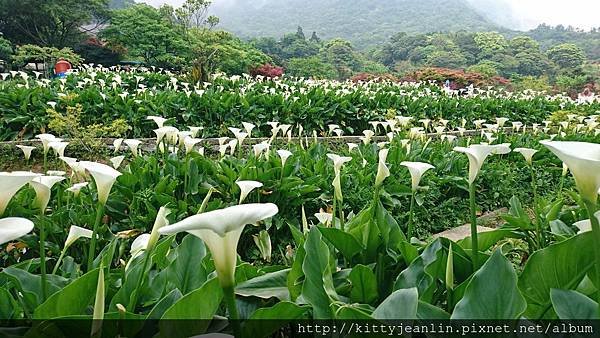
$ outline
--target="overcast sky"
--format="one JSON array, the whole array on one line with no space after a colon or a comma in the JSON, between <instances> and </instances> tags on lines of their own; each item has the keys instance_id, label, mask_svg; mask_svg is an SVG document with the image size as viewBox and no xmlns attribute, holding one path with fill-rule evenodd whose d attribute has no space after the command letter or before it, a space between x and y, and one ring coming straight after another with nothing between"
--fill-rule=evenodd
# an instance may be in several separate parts
<instances>
[{"instance_id":1,"label":"overcast sky","mask_svg":"<svg viewBox=\"0 0 600 338\"><path fill-rule=\"evenodd\" d=\"M520 29L528 29L536 27L540 23L571 25L577 27L588 29L592 27L600 27L600 0L497 0L505 2L512 8L515 20L520 23ZM157 7L164 3L168 3L174 6L179 6L184 0L142 0ZM237 0L213 0L213 3L231 3ZM137 0L139 2L143 1Z\"/></svg>"}]
</instances>

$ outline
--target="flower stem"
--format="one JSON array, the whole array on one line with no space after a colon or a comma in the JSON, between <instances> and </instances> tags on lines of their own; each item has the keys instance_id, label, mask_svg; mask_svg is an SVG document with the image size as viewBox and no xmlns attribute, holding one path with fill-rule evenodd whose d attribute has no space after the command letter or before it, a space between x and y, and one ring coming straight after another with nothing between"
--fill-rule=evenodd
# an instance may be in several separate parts
<instances>
[{"instance_id":1,"label":"flower stem","mask_svg":"<svg viewBox=\"0 0 600 338\"><path fill-rule=\"evenodd\" d=\"M407 238L409 242L412 237L413 230L414 214L413 216L414 210L415 196L415 192L413 191L411 195L411 199L409 213L409 217L407 234Z\"/></svg>"},{"instance_id":2,"label":"flower stem","mask_svg":"<svg viewBox=\"0 0 600 338\"><path fill-rule=\"evenodd\" d=\"M586 206L591 224L592 232L594 239L594 243L600 243L600 225L598 220L594 214L597 210L596 205L594 202L584 199L585 206ZM595 284L600 286L600 246L596 245L593 245L594 249L595 262L596 266L595 273ZM600 305L600 293L597 293L597 300ZM600 314L600 307L599 312Z\"/></svg>"},{"instance_id":3,"label":"flower stem","mask_svg":"<svg viewBox=\"0 0 600 338\"><path fill-rule=\"evenodd\" d=\"M47 282L46 265L45 242L45 236L46 238L45 229L45 225L40 221L39 245L40 243L40 258L41 280L42 298L42 302L46 301L47 293Z\"/></svg>"},{"instance_id":4,"label":"flower stem","mask_svg":"<svg viewBox=\"0 0 600 338\"><path fill-rule=\"evenodd\" d=\"M559 199L562 198L563 189L564 185L564 176L561 175L559 187L558 191L558 195L557 193Z\"/></svg>"},{"instance_id":5,"label":"flower stem","mask_svg":"<svg viewBox=\"0 0 600 338\"><path fill-rule=\"evenodd\" d=\"M98 228L102 219L104 212L104 205L101 203L99 203L97 208L96 215L95 223L94 223L92 236L90 244L90 249L88 253L87 271L91 271L95 254L97 238Z\"/></svg>"},{"instance_id":6,"label":"flower stem","mask_svg":"<svg viewBox=\"0 0 600 338\"><path fill-rule=\"evenodd\" d=\"M44 151L43 158L43 169L44 175L47 171L47 151Z\"/></svg>"},{"instance_id":7,"label":"flower stem","mask_svg":"<svg viewBox=\"0 0 600 338\"><path fill-rule=\"evenodd\" d=\"M142 271L140 273L137 279L136 288L132 294L127 309L130 309L130 311L135 312L135 306L136 306L139 293L139 290L143 290L144 281L143 276L147 275L146 274L146 270L147 270L151 255L151 251L146 250L144 260Z\"/></svg>"},{"instance_id":8,"label":"flower stem","mask_svg":"<svg viewBox=\"0 0 600 338\"><path fill-rule=\"evenodd\" d=\"M471 235L471 243L472 257L473 273L478 269L478 240L477 227L476 208L475 193L476 188L475 183L471 183L469 187L470 211Z\"/></svg>"},{"instance_id":9,"label":"flower stem","mask_svg":"<svg viewBox=\"0 0 600 338\"><path fill-rule=\"evenodd\" d=\"M343 212L343 200L340 200L339 203L339 211L340 223L340 227L341 231L345 231L344 210Z\"/></svg>"},{"instance_id":10,"label":"flower stem","mask_svg":"<svg viewBox=\"0 0 600 338\"><path fill-rule=\"evenodd\" d=\"M55 275L58 269L61 264L62 260L64 257L67 248L65 247L61 252L61 253L53 269L52 274Z\"/></svg>"},{"instance_id":11,"label":"flower stem","mask_svg":"<svg viewBox=\"0 0 600 338\"><path fill-rule=\"evenodd\" d=\"M223 287L224 297L228 312L230 321L231 321L235 337L241 337L241 332L239 322L239 317L236 305L234 289L233 285L228 287Z\"/></svg>"},{"instance_id":12,"label":"flower stem","mask_svg":"<svg viewBox=\"0 0 600 338\"><path fill-rule=\"evenodd\" d=\"M531 174L531 178L532 182L531 181L533 196L533 203L535 214L535 222L537 235L537 239L539 248L543 248L545 245L545 237L543 232L542 219L542 214L540 210L539 211L539 206L537 194L536 177L533 165L530 165Z\"/></svg>"},{"instance_id":13,"label":"flower stem","mask_svg":"<svg viewBox=\"0 0 600 338\"><path fill-rule=\"evenodd\" d=\"M336 210L336 200L337 200L334 195L333 201L332 218L332 227L336 228L335 227Z\"/></svg>"}]
</instances>

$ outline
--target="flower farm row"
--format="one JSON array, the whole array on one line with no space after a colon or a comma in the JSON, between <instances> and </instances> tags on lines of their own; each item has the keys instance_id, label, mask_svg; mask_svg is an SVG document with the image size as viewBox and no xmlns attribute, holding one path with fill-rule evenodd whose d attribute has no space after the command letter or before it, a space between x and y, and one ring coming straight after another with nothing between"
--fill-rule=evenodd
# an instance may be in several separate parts
<instances>
[{"instance_id":1,"label":"flower farm row","mask_svg":"<svg viewBox=\"0 0 600 338\"><path fill-rule=\"evenodd\" d=\"M313 82L306 80L264 80L216 78L212 84L188 85L165 73L118 73L97 68L54 82L38 81L18 73L5 76L0 95L4 115L27 111L27 119L2 122L5 139L33 137L38 143L5 144L14 154L2 154L0 181L0 318L33 321L61 318L158 320L158 327L127 326L129 336L151 329L175 337L218 331L251 336L269 336L285 327L285 320L311 319L590 319L599 317L600 253L600 227L595 214L600 181L600 137L598 101L578 102L565 98L474 90L449 94L434 87L414 84ZM68 133L53 136L49 118L81 104L80 124L90 125L123 118L131 128L109 147L98 145L91 149ZM493 231L476 232L478 213L508 207ZM470 235L457 241L430 237L431 233L470 222ZM77 330L108 334L99 321ZM193 325L167 325L171 319L206 319ZM144 149L134 137L153 137L156 147ZM360 141L344 144L338 136L359 135ZM220 136L217 147L208 147L206 136ZM224 116L201 113L219 106ZM257 325L255 319L277 319L268 325ZM250 145L248 139L259 135L267 139ZM72 330L55 321L52 330ZM32 330L49 330L49 325L40 325ZM208 325L219 317L224 325ZM468 128L477 133L461 136ZM316 136L330 136L330 143Z\"/></svg>"}]
</instances>

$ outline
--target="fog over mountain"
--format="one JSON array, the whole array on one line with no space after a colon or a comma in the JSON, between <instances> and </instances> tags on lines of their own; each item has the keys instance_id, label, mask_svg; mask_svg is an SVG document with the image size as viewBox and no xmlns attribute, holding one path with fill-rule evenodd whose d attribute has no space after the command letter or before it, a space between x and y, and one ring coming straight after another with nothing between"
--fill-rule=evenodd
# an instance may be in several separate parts
<instances>
[{"instance_id":1,"label":"fog over mountain","mask_svg":"<svg viewBox=\"0 0 600 338\"><path fill-rule=\"evenodd\" d=\"M554 25L561 24L567 26L569 25L587 30L593 27L600 27L600 0L571 0L567 1L561 0L460 0L469 4L484 16L497 24L511 29L522 30L531 29L542 23ZM243 7L258 8L275 3L286 2L285 0L213 0L213 5L216 11L221 12L230 10L236 7ZM157 6L166 3L176 6L181 5L185 0L135 0ZM294 0L297 4L301 4L307 0ZM398 0L389 0L393 2ZM350 3L351 1L344 1Z\"/></svg>"}]
</instances>

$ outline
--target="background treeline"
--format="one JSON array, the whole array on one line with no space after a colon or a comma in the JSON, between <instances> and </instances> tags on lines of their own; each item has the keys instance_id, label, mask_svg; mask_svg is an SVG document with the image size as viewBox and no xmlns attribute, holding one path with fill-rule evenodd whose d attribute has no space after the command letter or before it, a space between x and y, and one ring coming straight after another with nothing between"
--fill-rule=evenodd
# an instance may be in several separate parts
<instances>
[{"instance_id":1,"label":"background treeline","mask_svg":"<svg viewBox=\"0 0 600 338\"><path fill-rule=\"evenodd\" d=\"M0 4L0 60L4 60L4 68L17 69L31 62L42 63L49 67L61 56L76 64L84 61L109 66L125 62L188 72L193 79L206 81L209 74L218 71L234 74L249 73L268 76L286 75L331 79L367 79L375 77L403 80L449 80L451 86L458 87L469 85L505 85L517 90L528 89L568 92L573 95L584 90L597 91L600 77L600 32L597 28L587 32L568 27L542 25L532 31L516 33L508 30L472 32L464 30L453 32L408 33L399 32L370 49L358 48L349 41L341 38L323 39L331 34L304 30L299 26L295 31L275 37L257 37L245 40L219 29L219 18L210 14L210 0L188 0L180 9L167 6L157 8L127 0L47 0L4 0Z\"/></svg>"}]
</instances>

